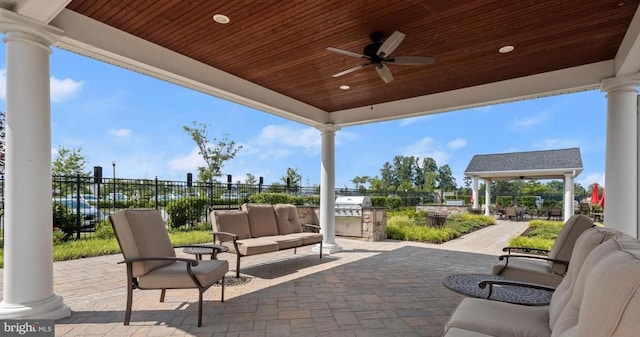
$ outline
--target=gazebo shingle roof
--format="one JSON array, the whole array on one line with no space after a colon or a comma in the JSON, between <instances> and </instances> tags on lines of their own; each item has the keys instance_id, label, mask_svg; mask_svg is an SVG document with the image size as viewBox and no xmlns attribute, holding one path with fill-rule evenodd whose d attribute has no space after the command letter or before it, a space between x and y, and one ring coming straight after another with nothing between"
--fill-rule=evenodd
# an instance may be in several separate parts
<instances>
[{"instance_id":1,"label":"gazebo shingle roof","mask_svg":"<svg viewBox=\"0 0 640 337\"><path fill-rule=\"evenodd\" d=\"M551 179L555 177L562 177L565 172L576 171L575 177L582 171L583 167L579 148L564 149L537 151L490 154L475 155L465 170L465 175L472 176L480 176L489 177L488 174L496 178L503 177L516 177L520 174L528 178Z\"/></svg>"}]
</instances>

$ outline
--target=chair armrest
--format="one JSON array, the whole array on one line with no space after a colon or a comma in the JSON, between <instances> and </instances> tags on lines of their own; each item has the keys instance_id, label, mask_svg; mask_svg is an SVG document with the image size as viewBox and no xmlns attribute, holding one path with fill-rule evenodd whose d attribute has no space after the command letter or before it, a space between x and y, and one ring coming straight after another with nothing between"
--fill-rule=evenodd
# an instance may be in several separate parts
<instances>
[{"instance_id":1,"label":"chair armrest","mask_svg":"<svg viewBox=\"0 0 640 337\"><path fill-rule=\"evenodd\" d=\"M230 237L234 244L235 244L238 237L237 235L229 232L213 232L213 234L214 244L216 241L216 237L220 242L225 241L230 241L228 240L223 240L223 238L228 237Z\"/></svg>"},{"instance_id":2,"label":"chair armrest","mask_svg":"<svg viewBox=\"0 0 640 337\"><path fill-rule=\"evenodd\" d=\"M505 247L501 250L504 252L508 252L509 254L513 251L521 251L527 253L543 253L548 255L549 251L549 250L535 248L527 247Z\"/></svg>"},{"instance_id":3,"label":"chair armrest","mask_svg":"<svg viewBox=\"0 0 640 337\"><path fill-rule=\"evenodd\" d=\"M499 260L501 261L505 259L507 259L507 264L509 258L523 258L534 259L543 260L566 265L569 265L569 262L563 260L553 259L546 257L541 256L523 255L516 255L512 254L510 255L503 255L499 256Z\"/></svg>"},{"instance_id":4,"label":"chair armrest","mask_svg":"<svg viewBox=\"0 0 640 337\"><path fill-rule=\"evenodd\" d=\"M318 232L320 231L320 227L319 225L307 224L300 224L304 227L312 228L317 230Z\"/></svg>"},{"instance_id":5,"label":"chair armrest","mask_svg":"<svg viewBox=\"0 0 640 337\"><path fill-rule=\"evenodd\" d=\"M508 280L484 280L480 282L479 281L478 286L483 290L488 284L489 288L487 298L490 299L492 294L494 285L501 285L514 286L541 290L545 290L551 292L555 292L556 288L546 286L527 282Z\"/></svg>"},{"instance_id":6,"label":"chair armrest","mask_svg":"<svg viewBox=\"0 0 640 337\"><path fill-rule=\"evenodd\" d=\"M185 262L191 265L192 266L196 266L200 262L196 261L198 260L185 258L175 257L140 257L136 258L131 258L118 262L118 264L126 263L129 264L134 262L153 261L168 261Z\"/></svg>"}]
</instances>

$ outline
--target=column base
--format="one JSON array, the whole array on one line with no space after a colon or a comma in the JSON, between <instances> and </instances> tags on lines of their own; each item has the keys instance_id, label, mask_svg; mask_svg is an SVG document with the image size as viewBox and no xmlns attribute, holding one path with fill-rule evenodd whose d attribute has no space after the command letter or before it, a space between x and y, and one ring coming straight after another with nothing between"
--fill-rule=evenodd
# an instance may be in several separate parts
<instances>
[{"instance_id":1,"label":"column base","mask_svg":"<svg viewBox=\"0 0 640 337\"><path fill-rule=\"evenodd\" d=\"M340 246L336 244L331 244L323 243L322 248L322 253L325 254L330 254L338 252L343 250L344 249ZM319 253L320 247L319 243L312 248L313 253L314 252Z\"/></svg>"},{"instance_id":2,"label":"column base","mask_svg":"<svg viewBox=\"0 0 640 337\"><path fill-rule=\"evenodd\" d=\"M71 316L71 311L69 307L63 303L62 297L55 294L44 300L23 304L8 304L3 301L0 305L0 319L20 319L27 318L50 319L59 319Z\"/></svg>"}]
</instances>

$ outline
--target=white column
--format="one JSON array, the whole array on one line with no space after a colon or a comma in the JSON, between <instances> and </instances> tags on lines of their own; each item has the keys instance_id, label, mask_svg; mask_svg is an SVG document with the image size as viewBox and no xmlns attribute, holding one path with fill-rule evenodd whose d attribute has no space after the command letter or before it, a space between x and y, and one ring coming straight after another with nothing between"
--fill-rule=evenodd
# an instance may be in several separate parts
<instances>
[{"instance_id":1,"label":"white column","mask_svg":"<svg viewBox=\"0 0 640 337\"><path fill-rule=\"evenodd\" d=\"M57 29L36 23L10 12L2 11L0 15L0 30L5 33L6 53L6 161L4 275L3 301L0 305L0 319L25 318L55 319L70 316L70 310L53 291L51 172L51 137L49 73L49 47L60 33Z\"/></svg>"},{"instance_id":2,"label":"white column","mask_svg":"<svg viewBox=\"0 0 640 337\"><path fill-rule=\"evenodd\" d=\"M343 250L340 246L335 243L335 134L339 127L330 124L326 124L318 128L321 132L321 170L320 193L320 225L323 236L323 253L333 253ZM315 246L314 250L318 250L320 246Z\"/></svg>"},{"instance_id":3,"label":"white column","mask_svg":"<svg viewBox=\"0 0 640 337\"><path fill-rule=\"evenodd\" d=\"M491 215L490 211L491 191L491 184L490 186L491 181L489 180L485 180L485 203L486 205L485 210L485 214L486 216L490 216Z\"/></svg>"},{"instance_id":4,"label":"white column","mask_svg":"<svg viewBox=\"0 0 640 337\"><path fill-rule=\"evenodd\" d=\"M472 193L473 201L472 208L475 209L479 209L478 190L478 178L476 177L472 177Z\"/></svg>"},{"instance_id":5,"label":"white column","mask_svg":"<svg viewBox=\"0 0 640 337\"><path fill-rule=\"evenodd\" d=\"M638 152L638 123L637 112L638 108L637 97L637 87L640 83L640 74L608 79L602 82L601 89L607 93L606 157L605 170L605 184L606 196L604 212L604 226L616 228L636 238L638 234L638 168L637 164Z\"/></svg>"},{"instance_id":6,"label":"white column","mask_svg":"<svg viewBox=\"0 0 640 337\"><path fill-rule=\"evenodd\" d=\"M564 207L563 214L563 220L566 222L574 213L574 202L573 204L574 196L574 179L572 171L571 173L565 173L564 182L564 186L563 203Z\"/></svg>"}]
</instances>

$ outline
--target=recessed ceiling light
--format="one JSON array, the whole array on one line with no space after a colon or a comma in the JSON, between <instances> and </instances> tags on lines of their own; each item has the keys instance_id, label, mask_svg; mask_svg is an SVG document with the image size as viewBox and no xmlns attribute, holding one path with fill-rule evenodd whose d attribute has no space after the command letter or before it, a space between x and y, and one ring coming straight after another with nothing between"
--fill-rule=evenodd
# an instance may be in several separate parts
<instances>
[{"instance_id":1,"label":"recessed ceiling light","mask_svg":"<svg viewBox=\"0 0 640 337\"><path fill-rule=\"evenodd\" d=\"M514 46L508 45L506 46L504 46L499 49L499 52L504 54L507 53L512 52L514 50Z\"/></svg>"},{"instance_id":2,"label":"recessed ceiling light","mask_svg":"<svg viewBox=\"0 0 640 337\"><path fill-rule=\"evenodd\" d=\"M213 20L218 23L222 24L226 24L230 22L230 18L225 15L221 14L216 14L213 16Z\"/></svg>"},{"instance_id":3,"label":"recessed ceiling light","mask_svg":"<svg viewBox=\"0 0 640 337\"><path fill-rule=\"evenodd\" d=\"M350 86L348 85L341 85L339 88L342 90L346 90L350 89Z\"/></svg>"}]
</instances>

